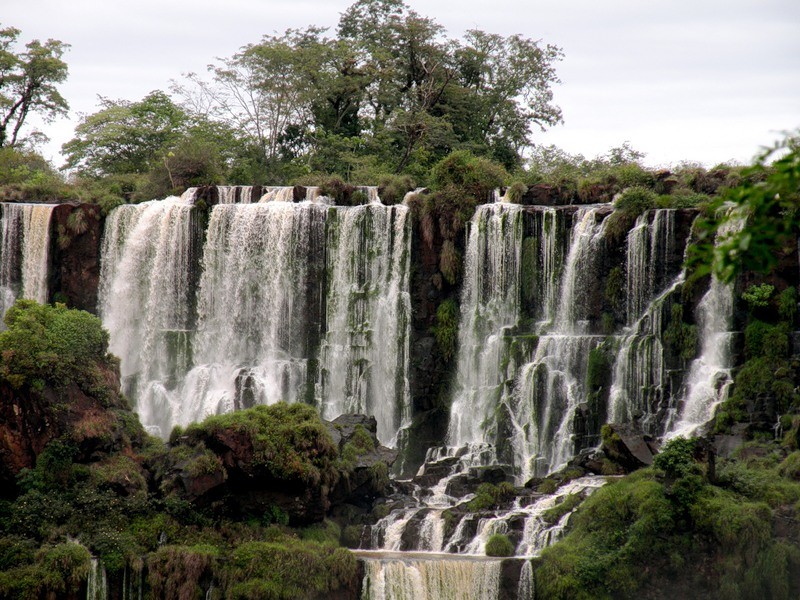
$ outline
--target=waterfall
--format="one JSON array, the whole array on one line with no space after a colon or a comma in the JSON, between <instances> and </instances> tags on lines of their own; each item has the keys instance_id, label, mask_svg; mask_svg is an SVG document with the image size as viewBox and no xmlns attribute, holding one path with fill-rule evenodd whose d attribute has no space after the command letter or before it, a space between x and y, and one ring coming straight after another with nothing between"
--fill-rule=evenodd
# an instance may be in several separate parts
<instances>
[{"instance_id":1,"label":"waterfall","mask_svg":"<svg viewBox=\"0 0 800 600\"><path fill-rule=\"evenodd\" d=\"M536 596L535 591L535 584L533 564L533 560L526 560L523 564L520 574L517 591L517 600L535 600Z\"/></svg>"},{"instance_id":2,"label":"waterfall","mask_svg":"<svg viewBox=\"0 0 800 600\"><path fill-rule=\"evenodd\" d=\"M597 268L597 257L601 254L605 221L598 221L598 207L581 207L574 216L569 251L563 267L558 304L551 332L540 337L532 360L519 369L512 392L502 400L507 407L511 426L510 439L518 481L523 482L532 476L546 474L564 465L574 454L573 428L576 412L586 395L584 379L587 371L589 352L603 341L602 336L586 335L590 286L588 280Z\"/></svg>"},{"instance_id":3,"label":"waterfall","mask_svg":"<svg viewBox=\"0 0 800 600\"><path fill-rule=\"evenodd\" d=\"M713 418L717 406L725 401L731 381L733 335L730 331L734 306L734 283L724 283L712 275L709 288L698 305L696 316L700 332L701 348L699 356L692 361L689 372L684 381L685 392L676 409L671 410L664 428L664 439L670 439L680 436L693 436ZM742 229L745 224L744 219L734 218L725 222L717 232L715 244L722 242L729 235Z\"/></svg>"},{"instance_id":4,"label":"waterfall","mask_svg":"<svg viewBox=\"0 0 800 600\"><path fill-rule=\"evenodd\" d=\"M19 296L45 304L48 300L49 292L48 282L49 274L50 223L55 205L48 204L0 203L0 263L0 318Z\"/></svg>"},{"instance_id":5,"label":"waterfall","mask_svg":"<svg viewBox=\"0 0 800 600\"><path fill-rule=\"evenodd\" d=\"M218 204L233 204L237 203L244 204L249 204L252 202L253 186L221 186L216 186L218 193Z\"/></svg>"},{"instance_id":6,"label":"waterfall","mask_svg":"<svg viewBox=\"0 0 800 600\"><path fill-rule=\"evenodd\" d=\"M173 197L164 200L116 207L107 218L103 240L99 296L99 312L105 326L110 332L110 351L121 358L121 373L130 390L157 381L164 383L175 378L187 368L189 360L186 339L191 323L194 219L192 205L184 199ZM146 425L159 425L145 420Z\"/></svg>"},{"instance_id":7,"label":"waterfall","mask_svg":"<svg viewBox=\"0 0 800 600\"><path fill-rule=\"evenodd\" d=\"M493 440L493 430L496 426L494 412L502 392L503 377L502 363L506 347L506 334L520 321L520 270L523 230L522 207L504 202L479 206L469 225L464 272L458 345L456 382L457 388L450 411L450 422L447 437L449 446L460 446Z\"/></svg>"},{"instance_id":8,"label":"waterfall","mask_svg":"<svg viewBox=\"0 0 800 600\"><path fill-rule=\"evenodd\" d=\"M376 416L379 441L394 446L399 430L410 423L411 412L408 373L410 330L409 257L410 251L410 230L407 207L370 204L351 208L333 207L329 209L327 241L327 330L320 350L320 371L317 390L323 418L332 419L343 413L362 413Z\"/></svg>"},{"instance_id":9,"label":"waterfall","mask_svg":"<svg viewBox=\"0 0 800 600\"><path fill-rule=\"evenodd\" d=\"M150 405L158 423L168 415L172 424L185 425L211 415L259 404L271 404L281 400L292 402L305 399L310 328L307 322L314 301L309 282L311 264L319 251L324 228L324 208L306 203L269 202L246 205L219 205L212 210L202 262L203 269L198 292L198 325L193 351L193 366L176 392L165 396L160 386L151 386Z\"/></svg>"},{"instance_id":10,"label":"waterfall","mask_svg":"<svg viewBox=\"0 0 800 600\"><path fill-rule=\"evenodd\" d=\"M404 558L368 558L364 560L365 574L362 589L362 600L420 600L425 599L448 600L496 600L500 591L501 560L451 559L432 560L411 556Z\"/></svg>"},{"instance_id":11,"label":"waterfall","mask_svg":"<svg viewBox=\"0 0 800 600\"><path fill-rule=\"evenodd\" d=\"M574 454L573 427L577 409L585 399L586 393L584 379L588 366L589 353L603 341L602 336L553 334L541 337L532 361L522 367L516 380L512 395L507 399L512 427L510 441L514 455L514 464L518 471L517 481L523 483L534 476L543 476L563 466Z\"/></svg>"},{"instance_id":12,"label":"waterfall","mask_svg":"<svg viewBox=\"0 0 800 600\"><path fill-rule=\"evenodd\" d=\"M92 557L91 564L87 582L87 600L107 600L108 596L108 586L107 582L106 571L99 559Z\"/></svg>"},{"instance_id":13,"label":"waterfall","mask_svg":"<svg viewBox=\"0 0 800 600\"><path fill-rule=\"evenodd\" d=\"M685 382L686 390L680 411L669 419L665 427L665 440L680 436L688 437L696 434L699 429L713 418L716 407L725 400L731 382L731 368L732 336L729 330L733 312L733 285L721 282L713 276L709 289L703 297L698 307L698 319L700 331L701 347L700 355L692 362Z\"/></svg>"},{"instance_id":14,"label":"waterfall","mask_svg":"<svg viewBox=\"0 0 800 600\"><path fill-rule=\"evenodd\" d=\"M659 209L652 211L647 211L638 217L634 227L627 236L627 277L626 281L628 325L634 324L638 320L658 291L662 289L669 275L670 257L676 252L675 209Z\"/></svg>"},{"instance_id":15,"label":"waterfall","mask_svg":"<svg viewBox=\"0 0 800 600\"><path fill-rule=\"evenodd\" d=\"M613 375L609 398L609 409L608 422L613 423L629 423L637 419L644 431L654 435L658 433L658 415L670 390L662 340L665 326L665 317L669 318L670 300L682 287L685 275L682 271L663 292L653 300L642 315L622 338L613 369Z\"/></svg>"},{"instance_id":16,"label":"waterfall","mask_svg":"<svg viewBox=\"0 0 800 600\"><path fill-rule=\"evenodd\" d=\"M271 201L280 202L293 202L294 198L294 187L290 186L270 186L266 188L266 192L259 200L260 203L266 203Z\"/></svg>"}]
</instances>

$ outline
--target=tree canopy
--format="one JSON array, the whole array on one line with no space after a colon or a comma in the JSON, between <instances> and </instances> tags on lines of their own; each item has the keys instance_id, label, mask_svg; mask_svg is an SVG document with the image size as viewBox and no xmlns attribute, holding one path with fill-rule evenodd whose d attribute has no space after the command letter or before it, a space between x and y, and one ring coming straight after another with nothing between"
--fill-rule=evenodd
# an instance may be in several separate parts
<instances>
[{"instance_id":1,"label":"tree canopy","mask_svg":"<svg viewBox=\"0 0 800 600\"><path fill-rule=\"evenodd\" d=\"M11 27L0 29L0 147L17 145L23 140L22 129L28 117L34 113L41 115L46 122L67 113L68 103L57 89L57 85L65 81L68 74L68 66L61 58L69 46L58 40L49 39L45 42L34 40L27 43L24 51L17 50L16 46L21 30Z\"/></svg>"},{"instance_id":2,"label":"tree canopy","mask_svg":"<svg viewBox=\"0 0 800 600\"><path fill-rule=\"evenodd\" d=\"M193 141L214 148L215 171L232 183L280 183L320 174L335 174L349 180L377 180L381 175L407 173L423 181L434 164L452 152L464 150L493 160L512 170L522 164L523 152L532 145L534 131L560 122L561 111L553 102L552 85L558 82L554 65L562 58L561 49L517 35L505 37L472 29L461 39L450 39L440 24L417 13L401 0L359 0L344 12L334 33L312 26L266 37L209 66L207 75L192 73L173 85L177 106L162 92L153 92L138 103L101 99L101 111L84 117L73 139L64 146L68 167L91 176L148 171L163 161L193 126Z\"/></svg>"}]
</instances>

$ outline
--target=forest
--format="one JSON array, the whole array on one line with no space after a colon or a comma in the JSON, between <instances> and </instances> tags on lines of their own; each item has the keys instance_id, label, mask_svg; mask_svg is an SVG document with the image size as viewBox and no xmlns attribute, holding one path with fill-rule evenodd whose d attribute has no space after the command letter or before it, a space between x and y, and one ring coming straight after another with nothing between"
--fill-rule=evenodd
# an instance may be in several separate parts
<instances>
[{"instance_id":1,"label":"forest","mask_svg":"<svg viewBox=\"0 0 800 600\"><path fill-rule=\"evenodd\" d=\"M800 373L798 295L800 280L800 133L791 130L747 165L687 163L652 169L628 142L592 159L538 143L536 134L563 121L553 95L563 51L539 40L472 30L457 39L400 0L356 0L332 30L312 26L267 36L138 100L99 97L99 111L82 115L56 166L40 155L44 134L29 127L33 115L49 123L70 109L58 87L68 79L67 42L34 40L21 47L21 30L0 27L0 396L0 598L174 599L511 600L622 598L787 599L800 595Z\"/></svg>"}]
</instances>

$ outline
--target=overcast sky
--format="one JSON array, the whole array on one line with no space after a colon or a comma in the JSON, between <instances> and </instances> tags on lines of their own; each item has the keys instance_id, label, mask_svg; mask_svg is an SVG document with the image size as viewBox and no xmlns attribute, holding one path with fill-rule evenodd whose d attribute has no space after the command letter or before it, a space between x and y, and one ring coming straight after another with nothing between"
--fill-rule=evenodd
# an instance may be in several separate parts
<instances>
[{"instance_id":1,"label":"overcast sky","mask_svg":"<svg viewBox=\"0 0 800 600\"><path fill-rule=\"evenodd\" d=\"M562 47L565 57L557 68L562 83L555 87L555 101L562 107L565 123L536 136L537 143L554 145L591 158L625 142L646 153L645 163L656 166L694 160L710 166L725 161L749 162L762 146L780 138L780 132L800 127L800 0L409 0L409 4L420 14L436 19L453 38L472 28L505 35L517 33ZM97 111L97 96L137 101L154 89L168 90L170 80L190 71L201 72L216 57L229 57L245 44L258 42L261 36L311 24L335 28L340 14L353 2L345 0L0 0L0 24L22 29L21 40L55 38L72 45L65 58L71 74L61 91L71 106L70 118L41 128L52 140L44 153L61 165L58 149L71 136L79 114Z\"/></svg>"}]
</instances>

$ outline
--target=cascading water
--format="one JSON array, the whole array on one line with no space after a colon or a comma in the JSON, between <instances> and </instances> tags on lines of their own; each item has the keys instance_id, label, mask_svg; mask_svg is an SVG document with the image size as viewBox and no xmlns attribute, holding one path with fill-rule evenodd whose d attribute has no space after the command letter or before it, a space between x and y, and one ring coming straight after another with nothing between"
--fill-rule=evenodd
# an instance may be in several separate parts
<instances>
[{"instance_id":1,"label":"cascading water","mask_svg":"<svg viewBox=\"0 0 800 600\"><path fill-rule=\"evenodd\" d=\"M501 561L480 559L443 559L434 561L412 555L390 557L370 558L364 559L365 569L361 600L419 600L426 599L449 600L496 600L500 591L501 573Z\"/></svg>"},{"instance_id":2,"label":"cascading water","mask_svg":"<svg viewBox=\"0 0 800 600\"><path fill-rule=\"evenodd\" d=\"M532 476L543 475L564 465L574 454L573 426L576 410L585 397L584 375L587 369L589 352L603 341L602 336L588 335L586 331L589 305L587 276L596 269L596 259L600 255L604 229L597 207L582 207L574 216L569 252L565 261L561 283L559 300L552 331L540 337L532 361L520 369L512 392L504 400L508 410L511 427L510 443L513 453L519 481L524 481Z\"/></svg>"},{"instance_id":3,"label":"cascading water","mask_svg":"<svg viewBox=\"0 0 800 600\"><path fill-rule=\"evenodd\" d=\"M152 412L141 404L142 392L156 384L168 385L187 370L190 361L189 336L192 314L193 239L196 234L192 205L185 199L173 197L162 201L153 201L135 205L123 205L113 210L107 219L103 241L99 297L99 311L104 324L110 333L110 351L121 358L121 373L130 394L138 400L137 405L144 424L151 427L165 424L152 421Z\"/></svg>"},{"instance_id":4,"label":"cascading water","mask_svg":"<svg viewBox=\"0 0 800 600\"><path fill-rule=\"evenodd\" d=\"M734 288L732 283L724 283L713 276L709 288L699 304L697 318L700 330L701 349L698 357L692 361L685 383L686 391L677 411L673 411L665 426L665 440L680 436L687 437L696 434L698 430L712 419L717 406L724 401L731 383L732 353L732 334L730 330L734 305ZM744 225L741 221L734 221L726 224L718 233L718 239L723 239L728 234L739 229Z\"/></svg>"},{"instance_id":5,"label":"cascading water","mask_svg":"<svg viewBox=\"0 0 800 600\"><path fill-rule=\"evenodd\" d=\"M50 239L50 223L55 205L48 204L0 203L0 318L18 297L34 300L41 303L48 302L49 255Z\"/></svg>"},{"instance_id":6,"label":"cascading water","mask_svg":"<svg viewBox=\"0 0 800 600\"><path fill-rule=\"evenodd\" d=\"M87 583L87 600L107 600L108 596L108 588L106 572L105 568L97 558L91 558L91 563Z\"/></svg>"},{"instance_id":7,"label":"cascading water","mask_svg":"<svg viewBox=\"0 0 800 600\"><path fill-rule=\"evenodd\" d=\"M679 292L684 282L684 274L680 273L672 283L657 297L650 304L644 313L631 327L620 343L613 370L613 375L609 398L609 409L608 420L612 423L630 423L636 420L644 431L652 435L659 433L659 413L670 390L663 343L665 317L668 313L673 296Z\"/></svg>"},{"instance_id":8,"label":"cascading water","mask_svg":"<svg viewBox=\"0 0 800 600\"><path fill-rule=\"evenodd\" d=\"M203 269L197 298L198 322L193 351L193 366L179 386L172 392L155 380L142 395L139 411L145 423L159 425L188 424L206 416L257 404L271 404L281 400L292 402L305 398L310 331L306 324L313 298L309 286L310 264L319 253L324 228L325 208L307 203L268 202L248 205L219 205L212 212L202 259Z\"/></svg>"},{"instance_id":9,"label":"cascading water","mask_svg":"<svg viewBox=\"0 0 800 600\"><path fill-rule=\"evenodd\" d=\"M664 286L669 278L675 274L669 274L670 258L675 254L676 234L675 230L676 222L674 209L659 209L652 211L647 211L638 217L634 227L627 235L627 277L626 281L627 299L627 320L629 325L633 324L641 317L653 298Z\"/></svg>"},{"instance_id":10,"label":"cascading water","mask_svg":"<svg viewBox=\"0 0 800 600\"><path fill-rule=\"evenodd\" d=\"M218 204L233 204L237 203L242 204L247 204L252 203L253 199L252 197L254 189L253 186L217 186L218 198Z\"/></svg>"},{"instance_id":11,"label":"cascading water","mask_svg":"<svg viewBox=\"0 0 800 600\"><path fill-rule=\"evenodd\" d=\"M327 330L320 350L320 375L316 389L323 418L332 419L343 413L365 413L376 417L378 438L384 444L395 445L398 432L410 423L411 413L408 373L410 330L409 257L410 249L410 226L407 207L371 204L357 207L329 209L327 244Z\"/></svg>"},{"instance_id":12,"label":"cascading water","mask_svg":"<svg viewBox=\"0 0 800 600\"><path fill-rule=\"evenodd\" d=\"M494 440L496 425L494 412L503 390L504 376L502 365L509 330L517 326L520 320L520 269L523 233L522 206L503 203L479 206L469 226L464 273L464 286L462 291L456 377L457 390L452 404L447 439L449 446L458 447Z\"/></svg>"}]
</instances>

